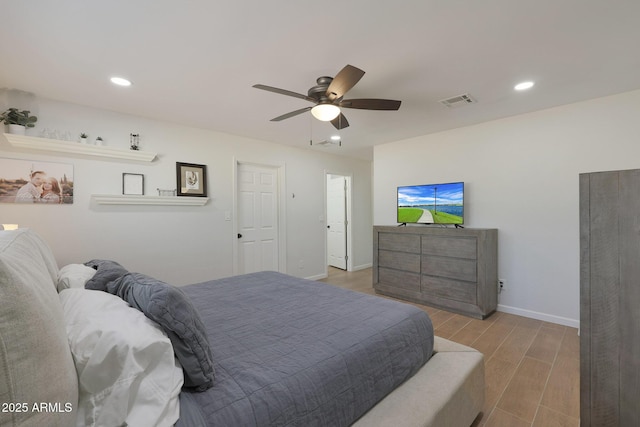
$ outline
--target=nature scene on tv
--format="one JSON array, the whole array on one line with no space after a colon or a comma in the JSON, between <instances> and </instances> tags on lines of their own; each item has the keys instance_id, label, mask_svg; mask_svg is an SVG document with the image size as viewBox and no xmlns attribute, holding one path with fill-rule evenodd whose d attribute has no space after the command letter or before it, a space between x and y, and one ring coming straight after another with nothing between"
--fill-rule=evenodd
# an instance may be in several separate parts
<instances>
[{"instance_id":1,"label":"nature scene on tv","mask_svg":"<svg viewBox=\"0 0 640 427\"><path fill-rule=\"evenodd\" d=\"M398 187L398 217L397 221L400 223L424 223L447 224L463 224L463 200L464 182L443 184Z\"/></svg>"}]
</instances>

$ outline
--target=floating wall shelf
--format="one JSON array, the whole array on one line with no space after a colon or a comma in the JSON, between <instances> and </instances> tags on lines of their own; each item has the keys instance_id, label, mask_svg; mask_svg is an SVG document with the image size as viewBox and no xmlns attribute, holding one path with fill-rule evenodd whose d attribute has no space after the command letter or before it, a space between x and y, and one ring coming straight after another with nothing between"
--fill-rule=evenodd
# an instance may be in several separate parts
<instances>
[{"instance_id":1,"label":"floating wall shelf","mask_svg":"<svg viewBox=\"0 0 640 427\"><path fill-rule=\"evenodd\" d=\"M107 205L154 205L177 206L204 206L210 198L204 197L167 196L147 196L125 195L92 195L92 197L98 204Z\"/></svg>"},{"instance_id":2,"label":"floating wall shelf","mask_svg":"<svg viewBox=\"0 0 640 427\"><path fill-rule=\"evenodd\" d=\"M14 148L35 150L53 153L58 153L73 154L94 157L145 162L152 162L158 154L150 152L120 149L108 147L83 144L75 142L66 141L5 133L4 137Z\"/></svg>"}]
</instances>

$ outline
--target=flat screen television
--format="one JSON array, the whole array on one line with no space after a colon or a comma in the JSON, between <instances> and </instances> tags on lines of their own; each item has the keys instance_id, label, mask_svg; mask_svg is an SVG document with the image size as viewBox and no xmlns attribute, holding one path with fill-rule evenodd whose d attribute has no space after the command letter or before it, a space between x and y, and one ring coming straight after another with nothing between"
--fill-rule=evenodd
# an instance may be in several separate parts
<instances>
[{"instance_id":1,"label":"flat screen television","mask_svg":"<svg viewBox=\"0 0 640 427\"><path fill-rule=\"evenodd\" d=\"M397 223L447 224L464 224L464 182L406 186L397 187Z\"/></svg>"}]
</instances>

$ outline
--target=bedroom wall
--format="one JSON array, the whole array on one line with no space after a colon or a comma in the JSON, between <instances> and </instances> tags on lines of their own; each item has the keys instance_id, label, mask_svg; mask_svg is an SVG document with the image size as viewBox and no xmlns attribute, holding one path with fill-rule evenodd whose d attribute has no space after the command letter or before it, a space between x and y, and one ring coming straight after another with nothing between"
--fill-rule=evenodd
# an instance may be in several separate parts
<instances>
[{"instance_id":1,"label":"bedroom wall","mask_svg":"<svg viewBox=\"0 0 640 427\"><path fill-rule=\"evenodd\" d=\"M579 243L578 174L585 172L640 168L640 91L634 91L444 132L377 146L374 150L373 180L374 190L374 225L396 225L396 186L405 185L465 181L465 226L477 228L497 228L499 236L499 277L506 281L505 290L499 296L499 310L576 327L579 323ZM467 108L482 108L480 104Z\"/></svg>"},{"instance_id":2,"label":"bedroom wall","mask_svg":"<svg viewBox=\"0 0 640 427\"><path fill-rule=\"evenodd\" d=\"M105 139L106 145L127 149L130 132L141 133L141 150L159 152L159 159L149 164L131 163L16 151L0 136L0 157L68 163L74 164L74 204L61 206L0 204L0 223L15 223L35 229L46 239L54 251L59 265L82 262L95 258L114 259L132 271L138 271L177 285L187 284L232 275L234 262L232 246L234 241L233 221L225 221L225 211L233 213L233 179L235 161L242 161L286 166L286 271L293 276L314 278L323 277L326 272L325 259L324 186L326 170L352 175L354 194L354 269L371 266L372 225L371 202L371 162L341 157L338 151L288 147L256 140L44 99L35 98L35 110L39 116L38 126L28 132L36 137L44 127L70 131L75 136L86 131L92 141L99 135ZM175 189L175 161L207 165L209 202L203 207L137 206L115 206L95 205L90 194L122 194L122 172L145 174L145 194L157 195L156 188Z\"/></svg>"}]
</instances>

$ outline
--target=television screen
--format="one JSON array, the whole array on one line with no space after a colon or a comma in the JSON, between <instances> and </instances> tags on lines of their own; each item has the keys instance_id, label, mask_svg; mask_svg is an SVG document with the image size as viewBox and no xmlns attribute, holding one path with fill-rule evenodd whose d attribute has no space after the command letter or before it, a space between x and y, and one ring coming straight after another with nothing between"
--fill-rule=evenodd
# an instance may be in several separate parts
<instances>
[{"instance_id":1,"label":"television screen","mask_svg":"<svg viewBox=\"0 0 640 427\"><path fill-rule=\"evenodd\" d=\"M464 224L464 182L451 183L407 186L397 187L397 223L448 224Z\"/></svg>"}]
</instances>

